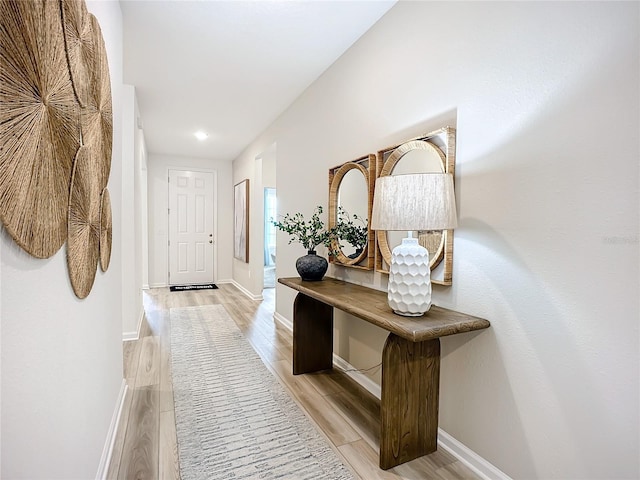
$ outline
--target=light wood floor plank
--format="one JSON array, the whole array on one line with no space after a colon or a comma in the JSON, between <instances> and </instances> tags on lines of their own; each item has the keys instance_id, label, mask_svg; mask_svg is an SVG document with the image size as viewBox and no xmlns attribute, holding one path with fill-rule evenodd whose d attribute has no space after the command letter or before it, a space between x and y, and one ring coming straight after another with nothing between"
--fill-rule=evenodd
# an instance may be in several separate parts
<instances>
[{"instance_id":1,"label":"light wood floor plank","mask_svg":"<svg viewBox=\"0 0 640 480\"><path fill-rule=\"evenodd\" d=\"M132 403L118 476L118 480L154 480L158 478L158 435L159 431L158 386L154 385L135 389L133 393Z\"/></svg>"},{"instance_id":2,"label":"light wood floor plank","mask_svg":"<svg viewBox=\"0 0 640 480\"><path fill-rule=\"evenodd\" d=\"M171 410L160 413L159 438L159 480L180 480L176 430L174 410Z\"/></svg>"},{"instance_id":3,"label":"light wood floor plank","mask_svg":"<svg viewBox=\"0 0 640 480\"><path fill-rule=\"evenodd\" d=\"M140 357L135 384L136 388L153 385L159 385L160 381L160 371L161 367L160 360L160 341L158 336L147 336L141 339L142 343L140 349Z\"/></svg>"},{"instance_id":4,"label":"light wood floor plank","mask_svg":"<svg viewBox=\"0 0 640 480\"><path fill-rule=\"evenodd\" d=\"M164 336L160 338L159 347L159 351L160 367L159 371L160 383L160 412L173 411L174 407L173 390L171 374L171 363L170 340L170 330L169 321L167 324Z\"/></svg>"},{"instance_id":5,"label":"light wood floor plank","mask_svg":"<svg viewBox=\"0 0 640 480\"><path fill-rule=\"evenodd\" d=\"M136 377L139 360L140 348L140 342L137 338L136 340L123 341L123 377L127 380L127 384L133 387L135 383L135 377Z\"/></svg>"},{"instance_id":6,"label":"light wood floor plank","mask_svg":"<svg viewBox=\"0 0 640 480\"><path fill-rule=\"evenodd\" d=\"M392 480L400 478L392 472L382 470L378 468L378 453L372 449L368 443L363 440L359 440L339 447L340 451L360 477L365 480Z\"/></svg>"},{"instance_id":7,"label":"light wood floor plank","mask_svg":"<svg viewBox=\"0 0 640 480\"><path fill-rule=\"evenodd\" d=\"M285 384L299 404L304 405L305 410L332 442L336 446L338 446L358 440L360 437L349 425L346 421L326 400L323 396L318 393L304 376L292 376L290 361L278 361L273 366L281 380L281 383Z\"/></svg>"},{"instance_id":8,"label":"light wood floor plank","mask_svg":"<svg viewBox=\"0 0 640 480\"><path fill-rule=\"evenodd\" d=\"M368 442L371 447L377 452L379 451L380 428L379 416L379 404L373 406L369 408L363 408L362 404L357 402L357 397L346 393L335 393L325 397L328 403L333 406L336 410L349 424L351 428L357 432L361 438Z\"/></svg>"}]
</instances>

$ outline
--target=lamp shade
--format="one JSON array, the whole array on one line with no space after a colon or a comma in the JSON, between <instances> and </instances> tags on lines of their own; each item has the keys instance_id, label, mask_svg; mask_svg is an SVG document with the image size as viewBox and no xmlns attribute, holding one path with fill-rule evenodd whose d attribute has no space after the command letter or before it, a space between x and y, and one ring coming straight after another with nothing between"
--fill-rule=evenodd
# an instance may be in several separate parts
<instances>
[{"instance_id":1,"label":"lamp shade","mask_svg":"<svg viewBox=\"0 0 640 480\"><path fill-rule=\"evenodd\" d=\"M453 175L444 173L423 173L419 174L393 175L381 177L376 180L371 224L372 230L398 230L405 231L453 229L457 226Z\"/></svg>"}]
</instances>

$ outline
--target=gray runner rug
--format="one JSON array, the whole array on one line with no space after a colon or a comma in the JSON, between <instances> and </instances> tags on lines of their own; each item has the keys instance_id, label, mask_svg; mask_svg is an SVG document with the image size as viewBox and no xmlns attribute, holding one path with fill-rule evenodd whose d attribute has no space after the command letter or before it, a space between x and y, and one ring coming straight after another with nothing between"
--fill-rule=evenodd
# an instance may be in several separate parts
<instances>
[{"instance_id":1,"label":"gray runner rug","mask_svg":"<svg viewBox=\"0 0 640 480\"><path fill-rule=\"evenodd\" d=\"M195 307L175 308L170 309L171 337L171 360L181 480L236 479L268 479L315 480L324 479L345 480L353 478L350 472L317 429L267 368L221 304Z\"/></svg>"}]
</instances>

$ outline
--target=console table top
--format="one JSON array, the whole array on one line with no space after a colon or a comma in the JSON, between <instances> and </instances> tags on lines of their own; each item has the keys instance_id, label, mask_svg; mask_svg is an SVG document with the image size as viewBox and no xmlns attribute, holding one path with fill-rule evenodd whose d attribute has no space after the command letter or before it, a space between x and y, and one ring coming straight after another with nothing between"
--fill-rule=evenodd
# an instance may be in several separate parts
<instances>
[{"instance_id":1,"label":"console table top","mask_svg":"<svg viewBox=\"0 0 640 480\"><path fill-rule=\"evenodd\" d=\"M278 282L322 302L365 320L412 342L419 342L455 334L488 328L491 324L488 320L432 305L430 309L423 317L407 317L394 314L387 302L387 293L359 285L328 277L320 281L304 281L298 277L278 278Z\"/></svg>"}]
</instances>

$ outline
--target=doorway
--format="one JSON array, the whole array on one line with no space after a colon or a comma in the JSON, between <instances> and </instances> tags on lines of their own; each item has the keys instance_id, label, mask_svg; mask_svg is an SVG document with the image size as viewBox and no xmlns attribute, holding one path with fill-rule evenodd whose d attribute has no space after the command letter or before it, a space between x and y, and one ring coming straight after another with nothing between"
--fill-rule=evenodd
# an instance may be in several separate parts
<instances>
[{"instance_id":1,"label":"doorway","mask_svg":"<svg viewBox=\"0 0 640 480\"><path fill-rule=\"evenodd\" d=\"M168 170L169 196L168 222L169 228L169 285L182 285L214 283L214 174L210 172L175 170Z\"/></svg>"},{"instance_id":2,"label":"doorway","mask_svg":"<svg viewBox=\"0 0 640 480\"><path fill-rule=\"evenodd\" d=\"M264 188L264 284L264 288L275 288L275 273L276 251L276 229L272 222L276 217L277 213L276 192L276 188Z\"/></svg>"}]
</instances>

